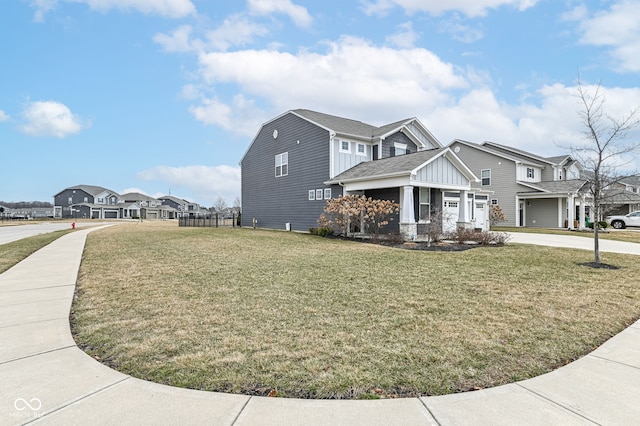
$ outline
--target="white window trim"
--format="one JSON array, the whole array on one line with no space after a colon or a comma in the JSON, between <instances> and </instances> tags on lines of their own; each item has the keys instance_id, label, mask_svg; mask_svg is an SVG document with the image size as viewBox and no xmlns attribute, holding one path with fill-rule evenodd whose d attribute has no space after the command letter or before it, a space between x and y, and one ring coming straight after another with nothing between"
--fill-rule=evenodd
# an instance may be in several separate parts
<instances>
[{"instance_id":1,"label":"white window trim","mask_svg":"<svg viewBox=\"0 0 640 426\"><path fill-rule=\"evenodd\" d=\"M331 188L325 188L324 191L324 199L326 200L331 199Z\"/></svg>"},{"instance_id":2,"label":"white window trim","mask_svg":"<svg viewBox=\"0 0 640 426\"><path fill-rule=\"evenodd\" d=\"M395 155L405 155L407 152L407 148L408 146L409 145L396 142L394 142ZM398 152L401 151L403 152Z\"/></svg>"},{"instance_id":3,"label":"white window trim","mask_svg":"<svg viewBox=\"0 0 640 426\"><path fill-rule=\"evenodd\" d=\"M283 152L285 153L276 154L275 157L275 167L274 174L275 172L275 177L280 177L289 175L288 174L288 152ZM287 165L286 170L287 168L286 173L283 173L283 166ZM282 161L286 155L286 162ZM278 173L278 167L280 167L280 173Z\"/></svg>"},{"instance_id":4,"label":"white window trim","mask_svg":"<svg viewBox=\"0 0 640 426\"><path fill-rule=\"evenodd\" d=\"M491 169L482 169L481 172L481 186L491 186ZM483 177L483 173L487 170L489 174L488 178ZM488 184L484 184L484 179L488 179L489 181L489 183Z\"/></svg>"},{"instance_id":5,"label":"white window trim","mask_svg":"<svg viewBox=\"0 0 640 426\"><path fill-rule=\"evenodd\" d=\"M367 154L366 149L366 145L362 143L357 143L356 146L356 155L362 156L366 156ZM360 147L363 147L363 152L360 152Z\"/></svg>"},{"instance_id":6,"label":"white window trim","mask_svg":"<svg viewBox=\"0 0 640 426\"><path fill-rule=\"evenodd\" d=\"M497 198L493 198L495 199L491 199L491 205L499 205L499 203Z\"/></svg>"},{"instance_id":7,"label":"white window trim","mask_svg":"<svg viewBox=\"0 0 640 426\"><path fill-rule=\"evenodd\" d=\"M316 194L315 193L316 200L322 200L323 198L323 190L321 189L317 189L315 190Z\"/></svg>"},{"instance_id":8,"label":"white window trim","mask_svg":"<svg viewBox=\"0 0 640 426\"><path fill-rule=\"evenodd\" d=\"M351 152L351 142L344 140L338 140L339 146L339 152L341 153L345 153L350 154ZM348 147L349 148L345 150L343 147L343 143L347 143Z\"/></svg>"},{"instance_id":9,"label":"white window trim","mask_svg":"<svg viewBox=\"0 0 640 426\"><path fill-rule=\"evenodd\" d=\"M315 190L309 190L308 193L308 200L310 201L314 201L315 199Z\"/></svg>"}]
</instances>

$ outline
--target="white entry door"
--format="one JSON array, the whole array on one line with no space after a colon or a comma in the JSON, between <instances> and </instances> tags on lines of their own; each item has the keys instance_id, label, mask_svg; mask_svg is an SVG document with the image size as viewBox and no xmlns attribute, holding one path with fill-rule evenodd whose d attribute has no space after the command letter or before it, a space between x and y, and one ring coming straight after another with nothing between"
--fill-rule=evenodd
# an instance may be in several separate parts
<instances>
[{"instance_id":1,"label":"white entry door","mask_svg":"<svg viewBox=\"0 0 640 426\"><path fill-rule=\"evenodd\" d=\"M459 201L445 200L443 207L443 232L453 232L456 230L459 213Z\"/></svg>"}]
</instances>

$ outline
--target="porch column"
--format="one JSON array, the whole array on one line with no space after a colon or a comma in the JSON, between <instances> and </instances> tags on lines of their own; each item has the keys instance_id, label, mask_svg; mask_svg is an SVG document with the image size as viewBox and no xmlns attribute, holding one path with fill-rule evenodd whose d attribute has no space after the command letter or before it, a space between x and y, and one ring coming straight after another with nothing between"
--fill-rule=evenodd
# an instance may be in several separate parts
<instances>
[{"instance_id":1,"label":"porch column","mask_svg":"<svg viewBox=\"0 0 640 426\"><path fill-rule=\"evenodd\" d=\"M572 230L573 228L574 230L575 211L575 207L574 196L572 195L568 195L567 199L568 221L568 229Z\"/></svg>"},{"instance_id":2,"label":"porch column","mask_svg":"<svg viewBox=\"0 0 640 426\"><path fill-rule=\"evenodd\" d=\"M403 198L401 208L401 223L415 223L414 202L413 192L414 186L404 186Z\"/></svg>"},{"instance_id":3,"label":"porch column","mask_svg":"<svg viewBox=\"0 0 640 426\"><path fill-rule=\"evenodd\" d=\"M457 225L460 227L466 228L469 223L469 221L467 217L467 213L468 191L460 190L460 201L458 205L459 208Z\"/></svg>"},{"instance_id":4,"label":"porch column","mask_svg":"<svg viewBox=\"0 0 640 426\"><path fill-rule=\"evenodd\" d=\"M399 227L400 233L404 241L414 241L417 237L417 224L415 219L413 189L413 186L404 186L401 195L400 222Z\"/></svg>"},{"instance_id":5,"label":"porch column","mask_svg":"<svg viewBox=\"0 0 640 426\"><path fill-rule=\"evenodd\" d=\"M581 230L585 229L586 210L585 207L586 201L585 196L581 197L581 201L579 215L579 230Z\"/></svg>"}]
</instances>

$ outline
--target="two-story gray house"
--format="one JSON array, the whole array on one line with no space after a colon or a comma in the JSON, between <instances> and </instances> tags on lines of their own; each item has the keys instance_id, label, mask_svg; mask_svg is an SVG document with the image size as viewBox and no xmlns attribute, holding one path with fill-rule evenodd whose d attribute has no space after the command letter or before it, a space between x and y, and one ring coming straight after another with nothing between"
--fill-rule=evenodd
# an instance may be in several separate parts
<instances>
[{"instance_id":1,"label":"two-story gray house","mask_svg":"<svg viewBox=\"0 0 640 426\"><path fill-rule=\"evenodd\" d=\"M394 226L406 236L415 235L417 223L429 221L432 207L441 207L449 212L450 222L486 229L488 191L471 191L471 183L478 179L450 149L443 146L416 117L378 127L354 120L303 109L289 111L263 124L241 160L242 178L242 225L305 231L315 227L328 199L351 194L358 194L395 201L402 206Z\"/></svg>"},{"instance_id":2,"label":"two-story gray house","mask_svg":"<svg viewBox=\"0 0 640 426\"><path fill-rule=\"evenodd\" d=\"M97 219L119 218L123 218L123 204L119 194L114 191L99 186L87 185L76 185L65 189L54 195L54 218L99 218Z\"/></svg>"},{"instance_id":3,"label":"two-story gray house","mask_svg":"<svg viewBox=\"0 0 640 426\"><path fill-rule=\"evenodd\" d=\"M500 225L552 228L583 228L590 213L591 202L589 194L588 180L582 178L580 165L569 156L564 156L545 158L525 151L491 142L485 142L478 144L461 140L455 140L448 145L481 180L472 184L477 189L491 190L490 204L500 206L507 220Z\"/></svg>"}]
</instances>

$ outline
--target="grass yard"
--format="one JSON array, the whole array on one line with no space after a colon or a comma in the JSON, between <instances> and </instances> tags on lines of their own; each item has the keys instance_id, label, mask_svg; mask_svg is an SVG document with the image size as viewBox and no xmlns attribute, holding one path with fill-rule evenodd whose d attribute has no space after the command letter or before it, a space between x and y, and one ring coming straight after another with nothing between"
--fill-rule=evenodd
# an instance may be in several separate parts
<instances>
[{"instance_id":1,"label":"grass yard","mask_svg":"<svg viewBox=\"0 0 640 426\"><path fill-rule=\"evenodd\" d=\"M5 244L0 244L0 274L35 252L36 251L52 242L72 230L61 230L53 232L38 235Z\"/></svg>"},{"instance_id":2,"label":"grass yard","mask_svg":"<svg viewBox=\"0 0 640 426\"><path fill-rule=\"evenodd\" d=\"M303 398L372 398L444 394L499 385L545 373L586 354L640 317L640 264L637 257L604 253L602 261L622 267L618 270L593 269L577 265L592 260L592 252L519 245L479 248L461 252L420 252L293 233L244 229L178 228L174 222L146 222L110 227L90 234L86 245L72 315L73 335L88 354L129 375L161 383L203 390Z\"/></svg>"}]
</instances>

